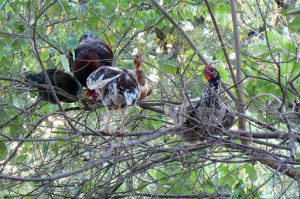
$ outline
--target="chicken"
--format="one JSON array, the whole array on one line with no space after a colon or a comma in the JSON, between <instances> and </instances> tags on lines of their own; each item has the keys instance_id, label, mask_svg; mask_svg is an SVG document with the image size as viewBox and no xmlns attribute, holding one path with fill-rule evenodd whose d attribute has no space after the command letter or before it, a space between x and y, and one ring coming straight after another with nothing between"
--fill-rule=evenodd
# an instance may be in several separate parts
<instances>
[{"instance_id":1,"label":"chicken","mask_svg":"<svg viewBox=\"0 0 300 199\"><path fill-rule=\"evenodd\" d=\"M82 88L80 84L74 77L67 73L61 70L53 69L47 69L46 71L51 83L51 85L59 88L68 94L73 96L74 97L78 97L78 96L81 92ZM47 85L46 80L46 78L43 72L41 72L36 74L34 73L28 74L25 78L25 79L28 83L30 81L39 84L43 84ZM57 103L54 98L52 94L50 89L44 88L38 88L38 92L40 97L44 100L49 102L55 104ZM71 99L68 98L62 95L56 93L59 100L65 102L75 102L75 100Z\"/></svg>"},{"instance_id":2,"label":"chicken","mask_svg":"<svg viewBox=\"0 0 300 199\"><path fill-rule=\"evenodd\" d=\"M195 127L194 130L189 132L180 134L180 138L185 141L191 144L197 144L202 141L206 138L208 134L216 134L222 131L230 128L234 123L235 118L233 113L222 101L219 96L221 87L221 83L220 76L218 72L211 64L205 67L203 72L205 77L208 82L201 96L199 97L183 103L183 104L177 107L177 109L174 120L178 123L185 127Z\"/></svg>"},{"instance_id":3,"label":"chicken","mask_svg":"<svg viewBox=\"0 0 300 199\"><path fill-rule=\"evenodd\" d=\"M139 53L134 57L135 70L125 69L120 69L116 67L103 66L95 71L88 77L87 82L87 87L91 90L95 90L95 95L92 96L97 99L102 99L103 104L109 111L103 132L109 132L109 124L114 110L121 110L121 123L120 130L122 134L124 132L125 112L125 107L132 105L136 106L138 102L142 100L148 96L152 93L152 89L146 82L146 76L144 72L141 68L141 57Z\"/></svg>"},{"instance_id":4,"label":"chicken","mask_svg":"<svg viewBox=\"0 0 300 199\"><path fill-rule=\"evenodd\" d=\"M147 97L152 93L152 89L149 84L146 83L146 77L145 72L141 69L141 65L142 61L141 60L141 56L139 52L136 56L135 54L134 62L136 69L135 67L135 72L138 78L138 82L140 87L141 93L139 100L140 101Z\"/></svg>"},{"instance_id":5,"label":"chicken","mask_svg":"<svg viewBox=\"0 0 300 199\"><path fill-rule=\"evenodd\" d=\"M82 37L80 38L80 42L79 46L75 50L75 56L72 55L72 53L69 53L69 58L70 68L73 73L74 77L80 82L82 86L87 87L86 82L87 79L90 74L99 68L103 66L111 66L113 62L114 56L111 47L102 40L94 36L91 31L86 31ZM95 95L94 91L88 90L87 95L95 99Z\"/></svg>"},{"instance_id":6,"label":"chicken","mask_svg":"<svg viewBox=\"0 0 300 199\"><path fill-rule=\"evenodd\" d=\"M109 132L109 124L114 110L121 110L121 123L120 130L122 134L124 132L125 112L125 107L132 105L136 106L141 94L141 90L139 86L137 74L134 71L126 69L120 69L116 67L103 66L92 73L87 79L87 87L91 90L95 90L99 98L101 98L104 105L109 111L105 125L104 129L101 131Z\"/></svg>"}]
</instances>

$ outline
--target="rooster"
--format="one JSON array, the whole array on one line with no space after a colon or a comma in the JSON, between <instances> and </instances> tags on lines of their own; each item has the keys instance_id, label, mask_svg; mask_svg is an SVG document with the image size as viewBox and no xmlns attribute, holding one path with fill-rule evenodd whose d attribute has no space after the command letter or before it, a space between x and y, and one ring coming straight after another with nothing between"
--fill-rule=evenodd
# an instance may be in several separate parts
<instances>
[{"instance_id":1,"label":"rooster","mask_svg":"<svg viewBox=\"0 0 300 199\"><path fill-rule=\"evenodd\" d=\"M87 87L91 90L95 90L98 98L102 99L103 104L109 111L103 132L109 132L109 124L114 110L121 110L121 121L120 132L123 133L124 132L125 112L125 108L132 105L136 106L138 102L151 94L152 88L146 83L146 79L144 71L140 68L141 62L140 55L135 57L134 63L136 67L135 71L128 69L120 69L117 67L104 66L100 68L95 71L88 77L87 82Z\"/></svg>"},{"instance_id":2,"label":"rooster","mask_svg":"<svg viewBox=\"0 0 300 199\"><path fill-rule=\"evenodd\" d=\"M69 57L70 69L73 73L74 77L80 82L82 86L87 87L86 82L87 79L90 74L99 68L103 66L111 66L113 62L114 56L111 47L102 40L94 36L91 31L86 31L82 37L80 38L80 42L79 46L75 50L75 55L72 55L72 53L69 53ZM94 91L88 90L87 95L95 99L95 95Z\"/></svg>"},{"instance_id":3,"label":"rooster","mask_svg":"<svg viewBox=\"0 0 300 199\"><path fill-rule=\"evenodd\" d=\"M69 74L61 70L53 69L47 69L46 71L51 83L51 85L59 88L68 94L73 96L74 97L78 97L78 96L81 92L81 88L82 88L78 81L72 76ZM41 72L37 74L33 73L26 75L25 79L28 83L30 81L38 84L42 84L47 85L46 80L46 78L43 72ZM42 88L38 88L38 92L40 97L44 100L54 104L58 104L57 103L52 94L50 90L51 89ZM76 101L59 94L57 94L58 99L61 101L70 103Z\"/></svg>"},{"instance_id":4,"label":"rooster","mask_svg":"<svg viewBox=\"0 0 300 199\"><path fill-rule=\"evenodd\" d=\"M235 118L233 112L224 104L220 98L221 81L220 76L217 70L210 64L206 66L203 72L205 77L208 82L201 96L184 103L178 107L174 120L178 123L185 127L195 127L195 129L191 131L186 133L180 134L181 139L191 144L197 144L206 138L208 134L216 134L216 132L220 132L221 129L229 129L234 123Z\"/></svg>"}]
</instances>

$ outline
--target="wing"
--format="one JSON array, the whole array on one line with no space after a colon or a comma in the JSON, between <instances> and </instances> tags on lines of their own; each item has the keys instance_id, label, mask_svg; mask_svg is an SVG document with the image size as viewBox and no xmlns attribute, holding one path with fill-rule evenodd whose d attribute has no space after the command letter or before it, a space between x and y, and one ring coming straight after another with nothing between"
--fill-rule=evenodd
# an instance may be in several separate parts
<instances>
[{"instance_id":1,"label":"wing","mask_svg":"<svg viewBox=\"0 0 300 199\"><path fill-rule=\"evenodd\" d=\"M88 76L86 83L88 88L92 90L104 88L107 84L117 78L123 74L124 74L124 71L119 69L115 67L104 66L96 70Z\"/></svg>"}]
</instances>

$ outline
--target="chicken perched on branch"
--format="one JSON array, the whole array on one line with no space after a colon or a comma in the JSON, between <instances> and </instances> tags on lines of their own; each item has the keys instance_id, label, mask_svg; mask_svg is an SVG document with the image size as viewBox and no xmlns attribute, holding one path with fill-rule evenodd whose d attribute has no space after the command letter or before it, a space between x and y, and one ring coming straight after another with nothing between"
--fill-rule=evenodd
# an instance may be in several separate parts
<instances>
[{"instance_id":1,"label":"chicken perched on branch","mask_svg":"<svg viewBox=\"0 0 300 199\"><path fill-rule=\"evenodd\" d=\"M139 55L135 59L136 70L135 71L128 69L120 69L117 67L104 66L100 68L95 71L88 77L87 82L87 87L92 90L94 90L105 106L109 111L105 125L103 131L109 132L109 124L114 110L121 110L121 123L120 130L122 134L124 132L125 112L125 108L132 105L136 106L138 102L151 94L152 90L150 86L146 82L145 78L145 74L140 67L141 61Z\"/></svg>"},{"instance_id":2,"label":"chicken perched on branch","mask_svg":"<svg viewBox=\"0 0 300 199\"><path fill-rule=\"evenodd\" d=\"M217 70L210 64L206 66L203 72L205 77L208 82L201 96L199 97L183 103L183 104L177 107L177 109L174 120L178 123L186 127L195 127L194 130L189 132L180 134L181 139L191 144L197 144L208 136L208 134L216 134L224 130L229 129L233 125L235 117L232 111L224 104L220 98L220 91L221 83L220 76Z\"/></svg>"},{"instance_id":3,"label":"chicken perched on branch","mask_svg":"<svg viewBox=\"0 0 300 199\"><path fill-rule=\"evenodd\" d=\"M79 46L75 50L75 55L69 54L69 58L70 68L73 73L75 78L85 87L87 87L86 82L87 79L90 74L99 68L103 66L111 66L113 62L114 56L111 47L102 40L94 36L91 31L86 31L82 37L80 38L80 42ZM94 92L88 90L88 95L92 97L95 96Z\"/></svg>"},{"instance_id":4,"label":"chicken perched on branch","mask_svg":"<svg viewBox=\"0 0 300 199\"><path fill-rule=\"evenodd\" d=\"M141 90L141 95L139 99L140 102L142 100L151 94L152 93L152 89L150 85L146 83L146 76L144 71L142 70L141 65L142 61L140 53L136 54L134 60L135 68L135 72L138 78L138 80L139 86Z\"/></svg>"},{"instance_id":5,"label":"chicken perched on branch","mask_svg":"<svg viewBox=\"0 0 300 199\"><path fill-rule=\"evenodd\" d=\"M73 98L77 98L81 91L81 86L77 80L69 74L61 70L53 69L47 69L46 71L49 78L52 86L59 88L67 94L71 95ZM28 83L29 81L47 86L46 78L43 72L39 72L41 73L34 73L28 74L25 78L25 79ZM44 88L38 88L38 92L40 97L44 100L49 102L55 104L57 103L52 94L50 89ZM76 100L68 98L68 97L61 95L56 92L56 94L59 100L65 102L72 102L76 101Z\"/></svg>"}]
</instances>

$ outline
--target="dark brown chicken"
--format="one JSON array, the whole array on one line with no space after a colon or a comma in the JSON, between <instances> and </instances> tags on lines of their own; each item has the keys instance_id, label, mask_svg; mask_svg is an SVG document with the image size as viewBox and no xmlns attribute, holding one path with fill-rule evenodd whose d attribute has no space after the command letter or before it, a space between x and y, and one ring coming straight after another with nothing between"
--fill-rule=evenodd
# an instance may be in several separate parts
<instances>
[{"instance_id":1,"label":"dark brown chicken","mask_svg":"<svg viewBox=\"0 0 300 199\"><path fill-rule=\"evenodd\" d=\"M73 57L72 53L69 53L69 58L70 68L73 73L75 78L85 87L87 86L86 83L87 77L93 72L99 68L103 66L111 66L113 62L114 56L111 47L102 40L94 36L91 31L86 31L82 37L80 38L80 42L79 46L75 50L75 54Z\"/></svg>"}]
</instances>

